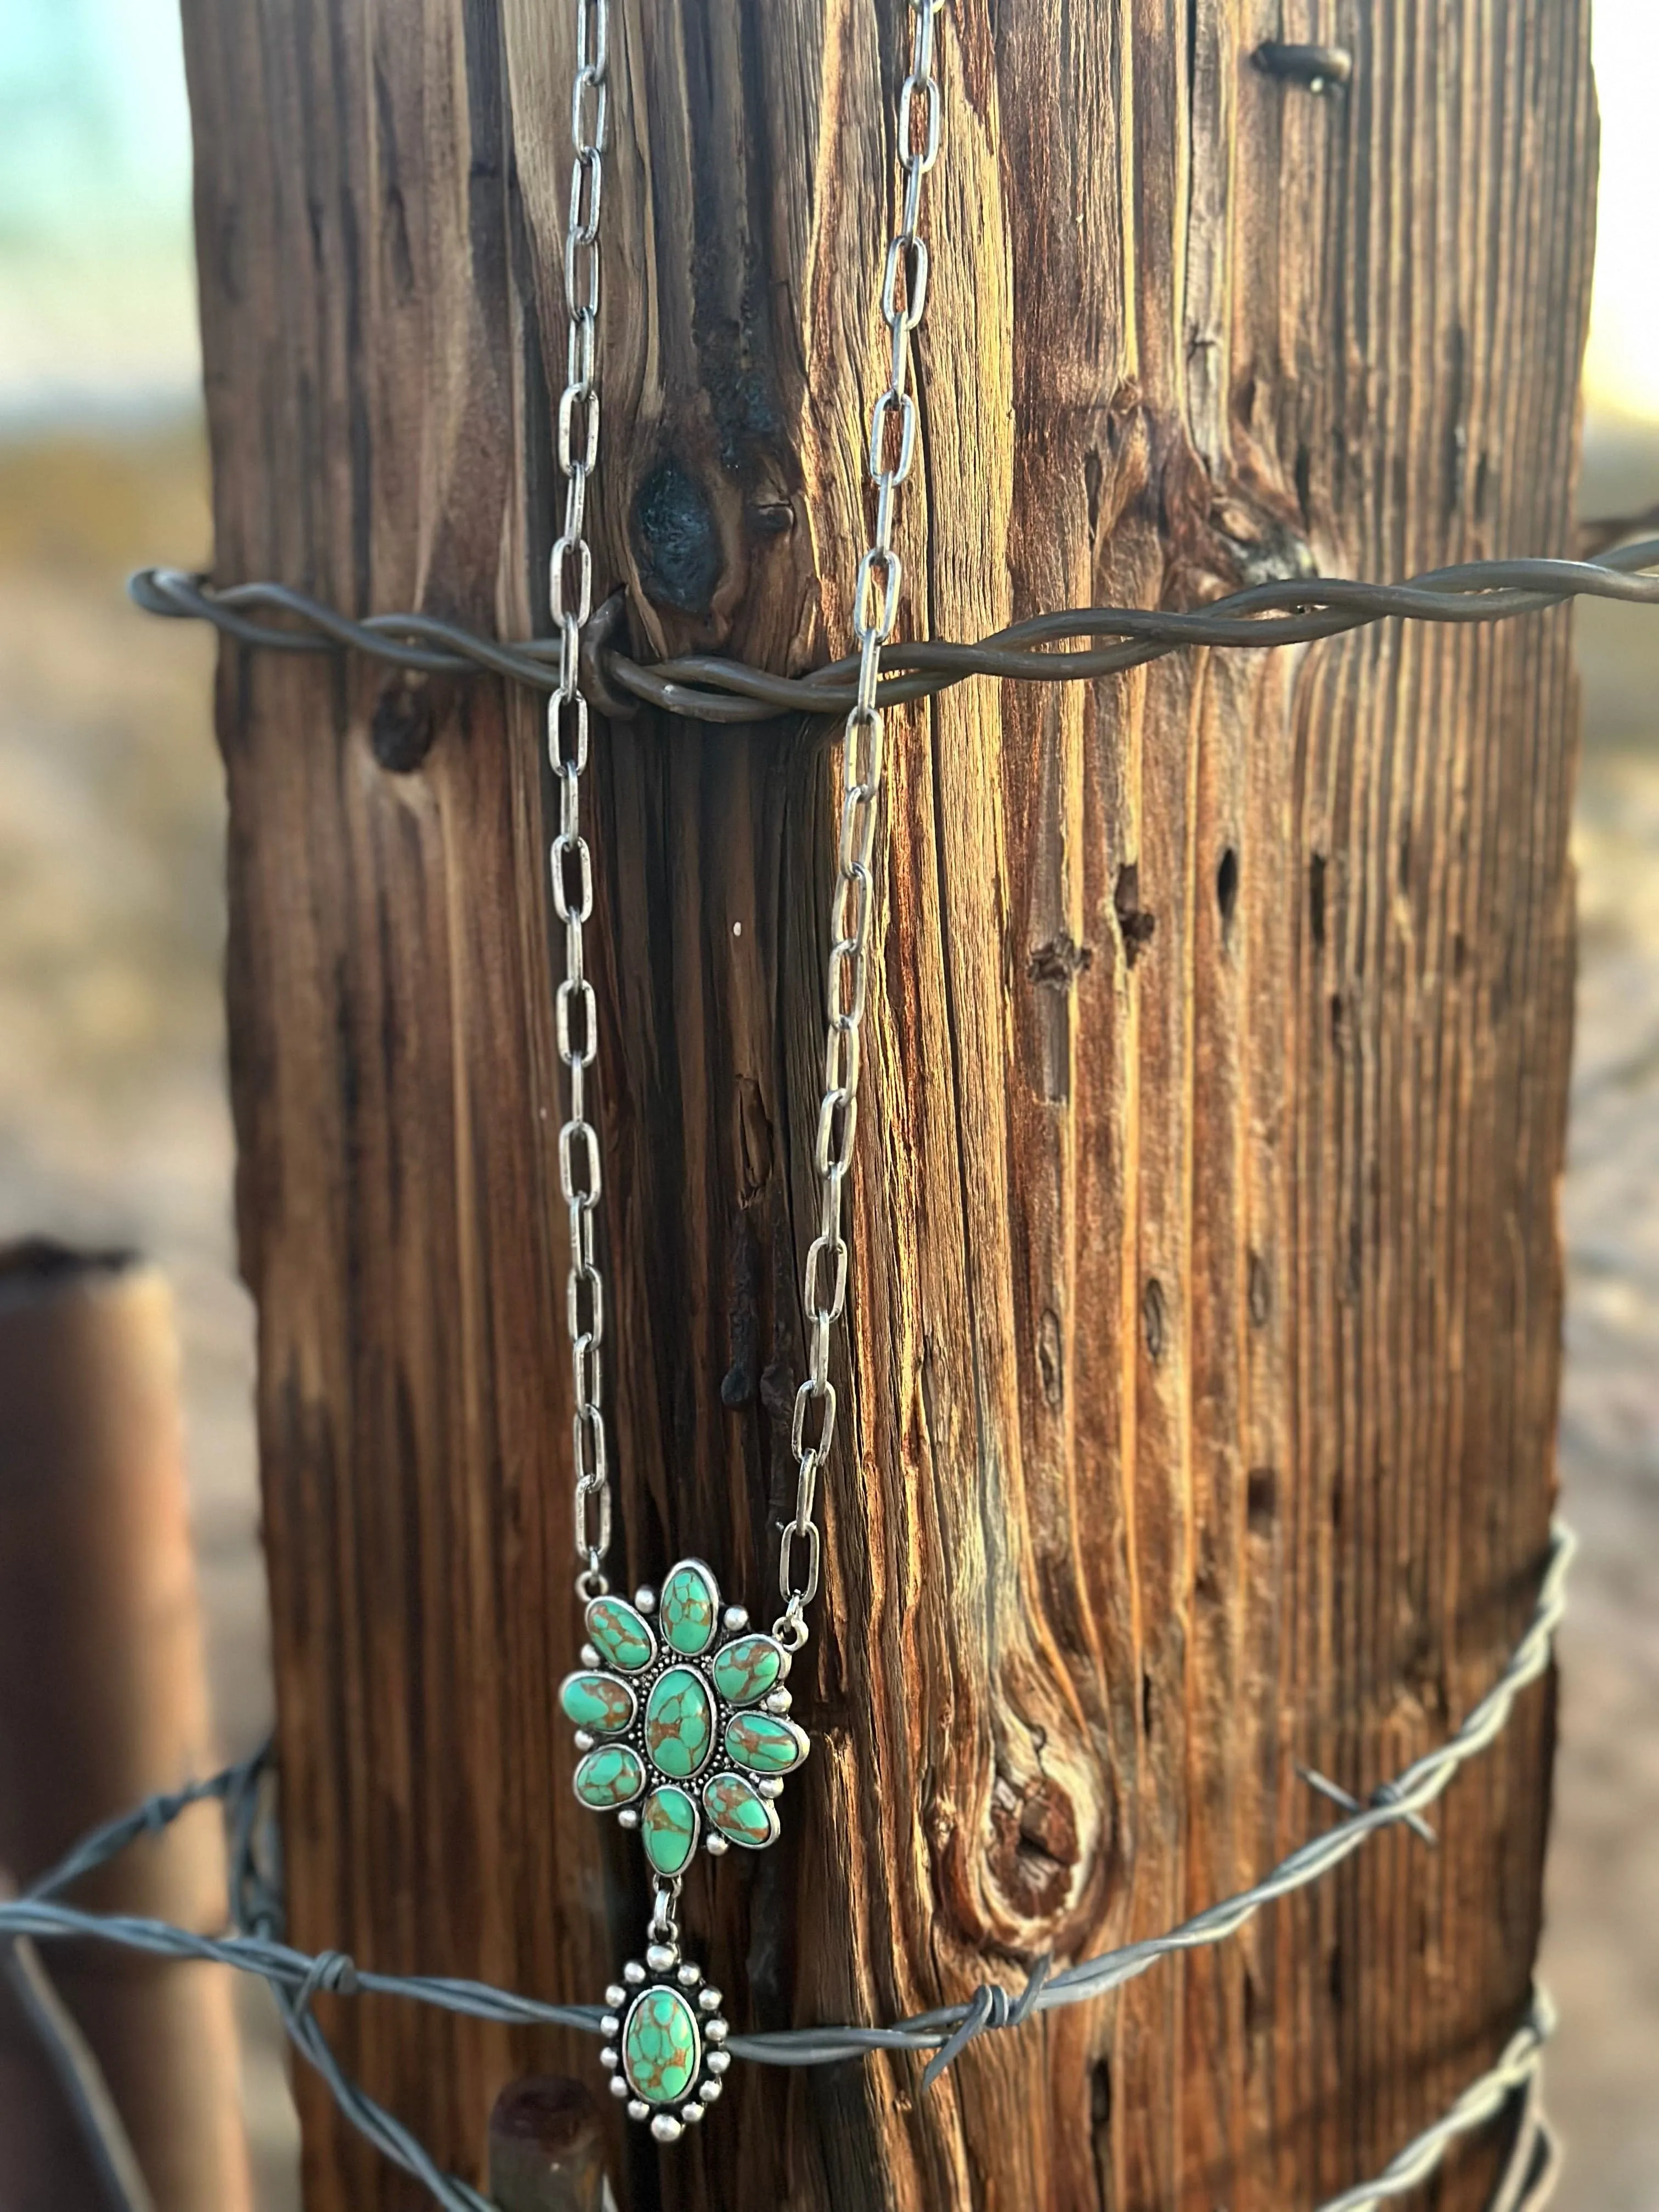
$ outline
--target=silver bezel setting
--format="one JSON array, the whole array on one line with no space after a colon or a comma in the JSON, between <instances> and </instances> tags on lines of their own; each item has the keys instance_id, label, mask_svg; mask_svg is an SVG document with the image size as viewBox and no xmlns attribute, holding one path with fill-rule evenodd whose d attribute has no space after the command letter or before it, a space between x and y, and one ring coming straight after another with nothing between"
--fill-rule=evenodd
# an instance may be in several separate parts
<instances>
[{"instance_id":1,"label":"silver bezel setting","mask_svg":"<svg viewBox=\"0 0 1659 2212\"><path fill-rule=\"evenodd\" d=\"M647 1954L648 1963L630 1960L623 1970L623 1979L605 1990L606 2014L601 2027L607 2039L600 2052L612 2096L625 2102L629 2118L649 2124L653 2138L664 2144L676 2141L719 2099L730 2057L724 2047L730 2030L721 2010L721 1991L706 1983L700 1966L682 1959L677 1943L653 1944ZM656 2102L641 2096L626 2070L628 2029L636 2007L658 1990L671 1990L690 2010L696 2038L695 2067L691 2083L684 2095Z\"/></svg>"}]
</instances>

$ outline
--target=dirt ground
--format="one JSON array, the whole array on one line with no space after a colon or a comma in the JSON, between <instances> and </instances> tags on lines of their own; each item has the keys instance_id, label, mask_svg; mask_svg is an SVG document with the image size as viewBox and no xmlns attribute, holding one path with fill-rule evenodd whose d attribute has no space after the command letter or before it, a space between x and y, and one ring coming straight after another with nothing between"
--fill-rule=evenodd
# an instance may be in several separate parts
<instances>
[{"instance_id":1,"label":"dirt ground","mask_svg":"<svg viewBox=\"0 0 1659 2212\"><path fill-rule=\"evenodd\" d=\"M211 642L193 629L146 621L124 605L124 574L145 559L199 559L208 539L199 441L190 428L99 443L0 447L0 1237L31 1231L146 1249L168 1270L179 1300L201 1570L222 1738L233 1753L258 1740L269 1714L250 1413L251 1318L233 1270L229 1218L232 1147L223 1093L219 981L222 804L208 722ZM1659 618L1595 609L1580 620L1588 730L1578 834L1583 933L1571 1164L1564 1201L1571 1283L1561 1454L1565 1507L1583 1538L1564 1655L1563 1730L1545 1971L1563 2015L1547 2079L1570 2160L1560 2202L1585 2212L1659 2212ZM246 1993L248 2105L266 2212L294 2204L294 2136L267 2001ZM1659 433L1593 439L1584 507L1592 514L1659 499Z\"/></svg>"}]
</instances>

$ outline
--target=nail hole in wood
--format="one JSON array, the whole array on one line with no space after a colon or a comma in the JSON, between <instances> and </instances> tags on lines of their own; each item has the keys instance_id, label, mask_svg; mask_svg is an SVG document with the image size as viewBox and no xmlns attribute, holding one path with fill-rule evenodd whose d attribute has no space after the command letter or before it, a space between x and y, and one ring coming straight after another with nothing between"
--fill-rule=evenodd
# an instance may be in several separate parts
<instances>
[{"instance_id":1,"label":"nail hole in wood","mask_svg":"<svg viewBox=\"0 0 1659 2212\"><path fill-rule=\"evenodd\" d=\"M1126 963L1132 969L1142 950L1152 940L1157 926L1154 915L1142 911L1139 906L1138 864L1125 863L1119 870L1114 890L1114 907L1124 949Z\"/></svg>"},{"instance_id":2,"label":"nail hole in wood","mask_svg":"<svg viewBox=\"0 0 1659 2212\"><path fill-rule=\"evenodd\" d=\"M1239 880L1239 864L1236 850L1230 846L1224 850L1217 872L1217 899L1224 933L1230 933L1237 904Z\"/></svg>"},{"instance_id":3,"label":"nail hole in wood","mask_svg":"<svg viewBox=\"0 0 1659 2212\"><path fill-rule=\"evenodd\" d=\"M1276 1471L1270 1467L1253 1468L1247 1478L1247 1519L1250 1529L1255 1534L1266 1534L1272 1529L1276 1512Z\"/></svg>"},{"instance_id":4,"label":"nail hole in wood","mask_svg":"<svg viewBox=\"0 0 1659 2212\"><path fill-rule=\"evenodd\" d=\"M1160 1359L1165 1340L1165 1299L1160 1282L1155 1278L1148 1278L1143 1296L1143 1329L1148 1354L1155 1363Z\"/></svg>"},{"instance_id":5,"label":"nail hole in wood","mask_svg":"<svg viewBox=\"0 0 1659 2212\"><path fill-rule=\"evenodd\" d=\"M1040 1317L1037 1347L1038 1372L1045 1402L1052 1411L1059 1409L1064 1395L1064 1365L1063 1340L1059 1317L1053 1309L1045 1307Z\"/></svg>"},{"instance_id":6,"label":"nail hole in wood","mask_svg":"<svg viewBox=\"0 0 1659 2212\"><path fill-rule=\"evenodd\" d=\"M1091 2123L1097 2131L1109 2128L1113 2104L1110 2061L1102 2057L1092 2067L1091 2079Z\"/></svg>"},{"instance_id":7,"label":"nail hole in wood","mask_svg":"<svg viewBox=\"0 0 1659 2212\"><path fill-rule=\"evenodd\" d=\"M1069 988L1078 975L1087 971L1093 960L1092 948L1077 944L1067 932L1061 931L1056 937L1034 950L1028 959L1028 972L1033 982L1060 988Z\"/></svg>"},{"instance_id":8,"label":"nail hole in wood","mask_svg":"<svg viewBox=\"0 0 1659 2212\"><path fill-rule=\"evenodd\" d=\"M1266 40L1255 50L1252 58L1255 67L1264 74L1318 95L1335 93L1351 82L1353 65L1352 52L1340 47Z\"/></svg>"}]
</instances>

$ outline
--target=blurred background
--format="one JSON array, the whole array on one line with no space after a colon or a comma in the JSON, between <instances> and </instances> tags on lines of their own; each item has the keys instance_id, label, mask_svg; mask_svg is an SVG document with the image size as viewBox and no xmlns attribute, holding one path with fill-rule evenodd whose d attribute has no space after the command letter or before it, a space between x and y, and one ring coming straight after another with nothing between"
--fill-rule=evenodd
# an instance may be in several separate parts
<instances>
[{"instance_id":1,"label":"blurred background","mask_svg":"<svg viewBox=\"0 0 1659 2212\"><path fill-rule=\"evenodd\" d=\"M191 266L188 122L173 0L0 0L0 1240L45 1231L73 1243L134 1246L161 1264L179 1310L189 1481L220 1743L235 1755L260 1740L270 1713L255 1508L251 1316L234 1267L220 983L223 805L210 725L211 638L130 611L124 579L148 561L205 566L210 544ZM1563 1729L1545 1972L1564 2018L1548 2068L1549 2103L1569 2145L1564 2203L1598 2212L1659 2212L1659 623L1592 603L1577 615L1586 715L1577 836L1582 909L1579 1017L1565 1218L1571 1267L1562 1455L1566 1506L1584 1541L1564 1646ZM1584 514L1629 513L1659 501L1658 10L1654 0L1597 0L1595 43L1605 134L1595 316L1587 372ZM292 2129L266 1998L244 1990L246 2087L260 2203L270 2212L294 2203Z\"/></svg>"}]
</instances>

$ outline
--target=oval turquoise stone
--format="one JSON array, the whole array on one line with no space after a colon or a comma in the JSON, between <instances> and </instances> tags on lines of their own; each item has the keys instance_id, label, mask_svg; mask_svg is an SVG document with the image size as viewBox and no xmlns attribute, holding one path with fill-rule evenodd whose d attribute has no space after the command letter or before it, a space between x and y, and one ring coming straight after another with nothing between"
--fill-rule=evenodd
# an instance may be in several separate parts
<instances>
[{"instance_id":1,"label":"oval turquoise stone","mask_svg":"<svg viewBox=\"0 0 1659 2212\"><path fill-rule=\"evenodd\" d=\"M706 1650L715 1635L720 1604L718 1589L710 1571L699 1561L689 1560L679 1563L668 1576L659 1599L659 1617L665 1639L674 1650L686 1656L697 1656Z\"/></svg>"},{"instance_id":2,"label":"oval turquoise stone","mask_svg":"<svg viewBox=\"0 0 1659 2212\"><path fill-rule=\"evenodd\" d=\"M696 1845L699 1818L696 1803L687 1792L670 1784L653 1789L641 1808L641 1832L645 1851L654 1871L669 1879L679 1875L689 1862Z\"/></svg>"},{"instance_id":3,"label":"oval turquoise stone","mask_svg":"<svg viewBox=\"0 0 1659 2212\"><path fill-rule=\"evenodd\" d=\"M682 1780L695 1775L707 1761L713 1744L714 1713L708 1689L694 1669L672 1667L653 1684L646 1707L646 1745L653 1764L665 1775Z\"/></svg>"},{"instance_id":4,"label":"oval turquoise stone","mask_svg":"<svg viewBox=\"0 0 1659 2212\"><path fill-rule=\"evenodd\" d=\"M722 1648L716 1655L710 1668L715 1687L721 1698L731 1705L744 1705L757 1702L778 1684L784 1670L783 1648L773 1638L758 1633L740 1636Z\"/></svg>"},{"instance_id":5,"label":"oval turquoise stone","mask_svg":"<svg viewBox=\"0 0 1659 2212\"><path fill-rule=\"evenodd\" d=\"M798 1766L807 1756L808 1739L797 1723L781 1717L764 1713L744 1713L733 1717L726 1726L725 1746L727 1756L738 1765L767 1774L785 1773Z\"/></svg>"},{"instance_id":6,"label":"oval turquoise stone","mask_svg":"<svg viewBox=\"0 0 1659 2212\"><path fill-rule=\"evenodd\" d=\"M582 1758L575 1770L574 1788L580 1801L592 1808L604 1810L627 1805L641 1792L646 1778L642 1763L635 1752L624 1745L601 1746Z\"/></svg>"},{"instance_id":7,"label":"oval turquoise stone","mask_svg":"<svg viewBox=\"0 0 1659 2212\"><path fill-rule=\"evenodd\" d=\"M750 1849L764 1848L776 1839L779 1826L775 1811L745 1777L733 1773L719 1773L710 1778L702 1790L704 1809L714 1828L731 1841Z\"/></svg>"},{"instance_id":8,"label":"oval turquoise stone","mask_svg":"<svg viewBox=\"0 0 1659 2212\"><path fill-rule=\"evenodd\" d=\"M610 1663L623 1672L637 1672L649 1666L656 1656L655 1638L645 1620L631 1603L613 1596L602 1596L589 1602L585 1620L588 1638Z\"/></svg>"},{"instance_id":9,"label":"oval turquoise stone","mask_svg":"<svg viewBox=\"0 0 1659 2212\"><path fill-rule=\"evenodd\" d=\"M659 1985L644 1990L630 2007L623 2025L621 2054L625 2077L636 2095L650 2104L671 2104L684 2099L696 2077L700 2063L700 2035L695 2014L684 1999L672 1988Z\"/></svg>"},{"instance_id":10,"label":"oval turquoise stone","mask_svg":"<svg viewBox=\"0 0 1659 2212\"><path fill-rule=\"evenodd\" d=\"M561 1687L560 1698L563 1711L574 1724L599 1734L617 1734L630 1726L635 1712L635 1695L625 1682L609 1675L585 1671L568 1676Z\"/></svg>"}]
</instances>

